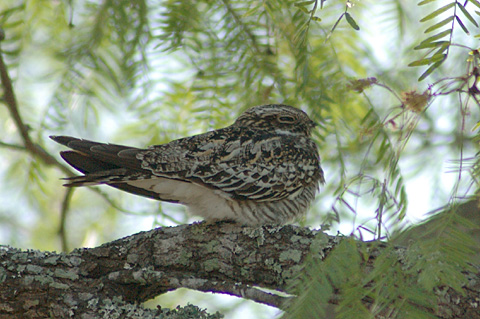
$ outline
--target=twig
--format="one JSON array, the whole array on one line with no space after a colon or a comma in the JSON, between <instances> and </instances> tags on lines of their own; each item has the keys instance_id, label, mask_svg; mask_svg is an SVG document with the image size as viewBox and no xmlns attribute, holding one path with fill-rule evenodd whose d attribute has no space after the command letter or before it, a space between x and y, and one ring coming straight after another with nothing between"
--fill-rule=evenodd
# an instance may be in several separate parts
<instances>
[{"instance_id":1,"label":"twig","mask_svg":"<svg viewBox=\"0 0 480 319\"><path fill-rule=\"evenodd\" d=\"M60 219L60 223L59 227L58 234L61 240L62 251L64 252L68 252L69 250L68 240L66 234L66 218L69 210L71 199L73 192L74 189L69 187L70 188L66 188L66 190L64 198L62 202L61 212Z\"/></svg>"},{"instance_id":2,"label":"twig","mask_svg":"<svg viewBox=\"0 0 480 319\"><path fill-rule=\"evenodd\" d=\"M41 159L46 165L54 165L70 176L72 175L71 171L65 166L58 162L53 156L48 153L41 147L33 142L30 137L28 128L24 123L20 115L11 80L8 73L7 67L4 61L3 56L1 53L1 46L0 49L0 78L4 93L4 100L10 114L19 130L26 150L33 155ZM0 30L0 34L3 34L3 30ZM0 37L0 42L4 38Z\"/></svg>"},{"instance_id":3,"label":"twig","mask_svg":"<svg viewBox=\"0 0 480 319\"><path fill-rule=\"evenodd\" d=\"M227 10L232 16L236 22L240 27L250 41L251 45L253 48L255 53L260 54L261 52L254 35L247 26L241 19L231 5L229 1L230 0L222 0Z\"/></svg>"},{"instance_id":4,"label":"twig","mask_svg":"<svg viewBox=\"0 0 480 319\"><path fill-rule=\"evenodd\" d=\"M267 292L251 286L240 283L233 283L224 281L220 282L216 281L211 281L199 280L197 278L190 278L187 280L179 281L178 289L182 287L205 292L210 292L226 294L237 297L249 299L259 303L285 310L287 303L295 297L293 296L284 296ZM282 294L286 294L283 291Z\"/></svg>"},{"instance_id":5,"label":"twig","mask_svg":"<svg viewBox=\"0 0 480 319\"><path fill-rule=\"evenodd\" d=\"M21 151L27 151L27 150L24 146L13 144L2 142L0 140L0 147L2 147L11 149Z\"/></svg>"},{"instance_id":6,"label":"twig","mask_svg":"<svg viewBox=\"0 0 480 319\"><path fill-rule=\"evenodd\" d=\"M23 121L20 114L11 79L8 73L7 67L4 61L2 52L0 46L0 74L1 84L3 88L3 97L2 102L4 102L19 131L23 141L24 147L23 146L0 142L0 146L18 150L23 150L40 159L47 165L52 165L58 168L68 176L73 176L73 173L65 166L56 160L57 159L47 152L40 146L32 141L30 137L28 128ZM62 206L59 233L61 239L63 251L67 251L68 247L65 232L65 222L72 191L70 188L66 193ZM5 37L4 31L0 29L0 43Z\"/></svg>"}]
</instances>

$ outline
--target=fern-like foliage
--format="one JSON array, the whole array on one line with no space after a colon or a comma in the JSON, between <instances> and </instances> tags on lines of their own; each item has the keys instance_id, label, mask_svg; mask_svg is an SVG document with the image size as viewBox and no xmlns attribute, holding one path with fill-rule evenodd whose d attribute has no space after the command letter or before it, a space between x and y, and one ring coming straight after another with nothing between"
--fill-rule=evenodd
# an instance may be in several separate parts
<instances>
[{"instance_id":1,"label":"fern-like foliage","mask_svg":"<svg viewBox=\"0 0 480 319\"><path fill-rule=\"evenodd\" d=\"M480 9L480 3L476 0L468 0L463 4L459 1L455 0L433 11L421 19L420 22L429 22L442 16L442 20L428 27L423 33L427 34L435 32L435 34L427 38L414 48L417 50L428 50L424 57L409 64L409 66L418 66L429 65L428 69L419 77L419 82L427 77L443 63L447 58L453 42L454 30L456 26L459 26L465 34L470 35L466 21L473 26L478 29L479 25L470 12L470 7L476 7L476 9ZM436 0L424 0L417 5L421 6L426 5L431 3L435 3ZM471 3L468 11L466 5ZM474 15L479 15L477 10ZM471 11L475 10L472 8Z\"/></svg>"},{"instance_id":2,"label":"fern-like foliage","mask_svg":"<svg viewBox=\"0 0 480 319\"><path fill-rule=\"evenodd\" d=\"M144 46L148 40L149 34L147 23L147 13L146 2L138 1L128 6L120 6L114 2L107 1L102 4L88 4L83 8L73 7L74 17L71 23L70 32L66 30L63 36L66 37L64 44L66 48L61 53L63 65L59 73L59 85L54 95L54 102L50 114L54 117L67 118L65 105L74 102L77 108L83 109L83 125L92 120L91 116L97 113L99 108L105 108L113 111L124 105L128 105L128 101L121 101L131 95L131 91L140 79L140 73L145 62L145 57L140 53L145 50ZM82 13L78 13L79 17L75 19L78 11L97 12L92 20L81 17ZM67 96L71 96L74 91L81 97L75 101L69 101ZM69 38L68 33L72 34L75 29L75 38ZM75 25L77 19L80 25ZM107 19L110 23L106 24Z\"/></svg>"}]
</instances>

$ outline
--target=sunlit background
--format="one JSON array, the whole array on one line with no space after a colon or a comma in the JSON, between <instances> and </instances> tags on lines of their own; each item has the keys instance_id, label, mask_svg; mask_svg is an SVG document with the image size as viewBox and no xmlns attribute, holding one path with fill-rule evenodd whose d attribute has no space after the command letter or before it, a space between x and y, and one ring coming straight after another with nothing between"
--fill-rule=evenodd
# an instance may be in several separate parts
<instances>
[{"instance_id":1,"label":"sunlit background","mask_svg":"<svg viewBox=\"0 0 480 319\"><path fill-rule=\"evenodd\" d=\"M398 194L392 195L398 202L385 212L382 239L387 240L396 229L423 220L428 212L448 203L450 199L468 195L474 191L467 166L460 172L460 159L472 158L478 150L473 147L472 136L479 110L457 95L434 98L425 113L402 112L399 100L386 88L374 86L360 94L348 89L349 79L374 77L397 93L415 90L421 93L442 77L463 75L467 70L468 49L452 48L449 60L426 80L416 82L427 67L406 67L413 61L422 58L424 51L412 49L427 36L422 32L427 27L418 21L433 8L397 1L351 1L349 11L361 29L356 32L343 18L332 33L332 28L345 9L345 1L328 1L316 14L322 21L311 21L306 47L310 50L309 62L312 79L327 77L319 86L327 90L328 97L315 97L315 83L300 84L301 74L295 67L299 54L292 53L287 40L280 33L293 31L309 16L291 1L284 5L292 14L292 25L283 26L269 16L267 4L256 3L250 7L237 1L225 1L214 5L201 2L195 10L212 13L207 17L190 17L197 23L196 27L208 29L209 35L188 35L182 39L183 46L174 47L167 25L175 7L171 1L147 1L149 25L143 25L135 48L130 53L128 44L137 33L129 32L137 26L134 5L117 10L100 1L24 1L8 0L0 3L0 19L6 35L2 48L12 78L20 112L32 138L61 162L58 152L65 149L48 139L48 135L69 135L100 141L143 147L229 125L247 107L261 104L282 102L302 108L323 124L316 136L327 181L302 225L315 228L328 223L332 236L338 232L367 240L377 238L379 182L388 180L388 151L399 155L398 176L390 180L389 188L403 187L406 195L402 204ZM26 249L63 250L60 229L62 204L65 194L61 179L65 174L55 167L48 167L21 149L22 143L17 127L3 104L0 111L0 243ZM107 187L75 189L66 218L66 249L97 246L105 242L159 226L173 226L198 220L195 216L187 216L182 206L161 203L127 194ZM191 304L226 314L226 318L271 318L281 314L279 310L236 298L195 292L183 289L160 297L148 304L160 303L164 307ZM228 50L227 40L236 41L228 32L229 24L237 23L227 5L238 14L239 21L254 21L253 16L258 15L259 25L250 25L263 50L271 46L272 58L247 59ZM368 124L367 112L373 111L384 126L378 140L371 142L376 132ZM470 47L479 44L459 28L454 30L454 41ZM255 61L265 62L239 76L229 63L251 63ZM119 30L122 19L118 12L130 13L123 30ZM240 26L238 48L252 40L243 37ZM380 152L383 137L391 143L385 153ZM278 30L257 27L264 24L279 25ZM209 47L216 36L218 48ZM284 73L269 76L269 69ZM438 0L433 6L441 7L443 2ZM311 11L313 3L303 6ZM180 4L176 10L187 10ZM283 76L286 83L277 82Z\"/></svg>"}]
</instances>

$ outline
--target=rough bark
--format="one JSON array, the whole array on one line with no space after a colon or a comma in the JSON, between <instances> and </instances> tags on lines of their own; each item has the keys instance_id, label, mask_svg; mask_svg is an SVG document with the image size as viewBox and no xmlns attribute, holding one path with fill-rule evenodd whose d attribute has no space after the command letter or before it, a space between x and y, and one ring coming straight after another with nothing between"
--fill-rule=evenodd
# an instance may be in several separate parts
<instances>
[{"instance_id":1,"label":"rough bark","mask_svg":"<svg viewBox=\"0 0 480 319\"><path fill-rule=\"evenodd\" d=\"M210 224L203 223L167 228L160 228L126 237L92 249L78 249L68 254L30 250L24 251L0 245L0 318L43 318L47 317L62 318L90 318L103 317L106 313L112 317L126 318L149 317L168 318L165 310L151 310L142 308L141 303L162 293L182 287L205 291L229 294L280 307L287 298L255 288L260 287L289 293L290 282L302 268L302 264L308 254L313 251L321 260L337 245L341 238L326 235L320 231L293 226L277 227L242 227L229 223ZM439 312L452 314L443 318L480 318L480 271L475 274L468 274L471 278L462 295L444 286L439 297ZM375 258L385 245L373 245L368 263ZM200 312L190 315L171 312L172 318L200 318ZM215 318L219 315L202 314L206 318ZM366 242L358 245L371 245Z\"/></svg>"}]
</instances>

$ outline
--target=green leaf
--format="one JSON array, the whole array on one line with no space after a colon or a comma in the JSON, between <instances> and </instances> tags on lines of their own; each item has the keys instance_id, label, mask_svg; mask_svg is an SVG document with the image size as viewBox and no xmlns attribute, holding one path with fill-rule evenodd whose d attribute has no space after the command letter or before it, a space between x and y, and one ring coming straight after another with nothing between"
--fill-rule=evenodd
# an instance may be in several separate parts
<instances>
[{"instance_id":1,"label":"green leaf","mask_svg":"<svg viewBox=\"0 0 480 319\"><path fill-rule=\"evenodd\" d=\"M424 33L428 33L437 29L452 21L453 21L454 17L455 16L451 16L434 25L426 29Z\"/></svg>"},{"instance_id":2,"label":"green leaf","mask_svg":"<svg viewBox=\"0 0 480 319\"><path fill-rule=\"evenodd\" d=\"M435 1L437 0L423 0L425 1L420 1L422 2L418 3L418 6L424 5Z\"/></svg>"},{"instance_id":3,"label":"green leaf","mask_svg":"<svg viewBox=\"0 0 480 319\"><path fill-rule=\"evenodd\" d=\"M345 16L347 21L352 28L358 31L359 30L361 29L359 27L351 15L347 12L345 12Z\"/></svg>"},{"instance_id":4,"label":"green leaf","mask_svg":"<svg viewBox=\"0 0 480 319\"><path fill-rule=\"evenodd\" d=\"M469 0L467 1L478 7L479 9L480 7L480 3L478 1L474 0Z\"/></svg>"},{"instance_id":5,"label":"green leaf","mask_svg":"<svg viewBox=\"0 0 480 319\"><path fill-rule=\"evenodd\" d=\"M426 39L427 40L422 41L422 43L425 42L432 42L436 40L440 39L446 36L451 34L452 30L450 29L448 29L435 35L431 37Z\"/></svg>"},{"instance_id":6,"label":"green leaf","mask_svg":"<svg viewBox=\"0 0 480 319\"><path fill-rule=\"evenodd\" d=\"M436 69L442 64L444 60L440 61L435 63L431 66L420 76L418 80L419 82L423 80L427 77Z\"/></svg>"},{"instance_id":7,"label":"green leaf","mask_svg":"<svg viewBox=\"0 0 480 319\"><path fill-rule=\"evenodd\" d=\"M409 65L408 63L408 67L414 67L418 66L427 65L431 63L430 60L430 58L426 58L424 59L417 60L413 62L412 61Z\"/></svg>"},{"instance_id":8,"label":"green leaf","mask_svg":"<svg viewBox=\"0 0 480 319\"><path fill-rule=\"evenodd\" d=\"M449 48L449 44L451 43L447 42L447 44L445 44L441 45L434 55L436 55L442 53Z\"/></svg>"},{"instance_id":9,"label":"green leaf","mask_svg":"<svg viewBox=\"0 0 480 319\"><path fill-rule=\"evenodd\" d=\"M309 14L311 11L306 8L302 6L299 6L298 9L305 13Z\"/></svg>"},{"instance_id":10,"label":"green leaf","mask_svg":"<svg viewBox=\"0 0 480 319\"><path fill-rule=\"evenodd\" d=\"M414 50L418 50L428 48L434 48L444 46L449 47L447 46L451 43L448 41L439 41L435 42L428 42L421 44L418 46L414 48Z\"/></svg>"},{"instance_id":11,"label":"green leaf","mask_svg":"<svg viewBox=\"0 0 480 319\"><path fill-rule=\"evenodd\" d=\"M260 7L258 6L252 6L249 10L242 15L242 18L246 18L251 16L254 15L258 15L258 13L260 9Z\"/></svg>"},{"instance_id":12,"label":"green leaf","mask_svg":"<svg viewBox=\"0 0 480 319\"><path fill-rule=\"evenodd\" d=\"M464 32L468 35L470 34L468 30L458 16L455 16L456 20Z\"/></svg>"},{"instance_id":13,"label":"green leaf","mask_svg":"<svg viewBox=\"0 0 480 319\"><path fill-rule=\"evenodd\" d=\"M417 66L426 65L434 63L441 61L445 59L447 55L442 53L437 53L435 54L429 58L426 58L415 61L407 65L410 67L414 67Z\"/></svg>"},{"instance_id":14,"label":"green leaf","mask_svg":"<svg viewBox=\"0 0 480 319\"><path fill-rule=\"evenodd\" d=\"M432 47L430 46L424 46L431 43L448 35L450 35L452 30L450 29L449 29L435 35L428 38L420 43L419 46L415 47L414 49L416 50L427 47Z\"/></svg>"},{"instance_id":15,"label":"green leaf","mask_svg":"<svg viewBox=\"0 0 480 319\"><path fill-rule=\"evenodd\" d=\"M457 4L460 9L467 19L473 24L477 27L478 27L478 23L475 20L465 8L461 3L457 2ZM459 19L457 15L457 17L457 22Z\"/></svg>"},{"instance_id":16,"label":"green leaf","mask_svg":"<svg viewBox=\"0 0 480 319\"><path fill-rule=\"evenodd\" d=\"M442 61L447 57L447 54L446 54L440 53L442 54L434 54L430 59L431 63Z\"/></svg>"},{"instance_id":17,"label":"green leaf","mask_svg":"<svg viewBox=\"0 0 480 319\"><path fill-rule=\"evenodd\" d=\"M316 1L312 0L314 1L307 1L299 2L294 4L295 7L303 7L314 3Z\"/></svg>"},{"instance_id":18,"label":"green leaf","mask_svg":"<svg viewBox=\"0 0 480 319\"><path fill-rule=\"evenodd\" d=\"M426 16L420 20L420 22L424 22L434 18L441 14L442 13L455 6L455 2L454 2L440 8Z\"/></svg>"},{"instance_id":19,"label":"green leaf","mask_svg":"<svg viewBox=\"0 0 480 319\"><path fill-rule=\"evenodd\" d=\"M478 130L480 127L480 121L478 121L471 130L472 132Z\"/></svg>"}]
</instances>

